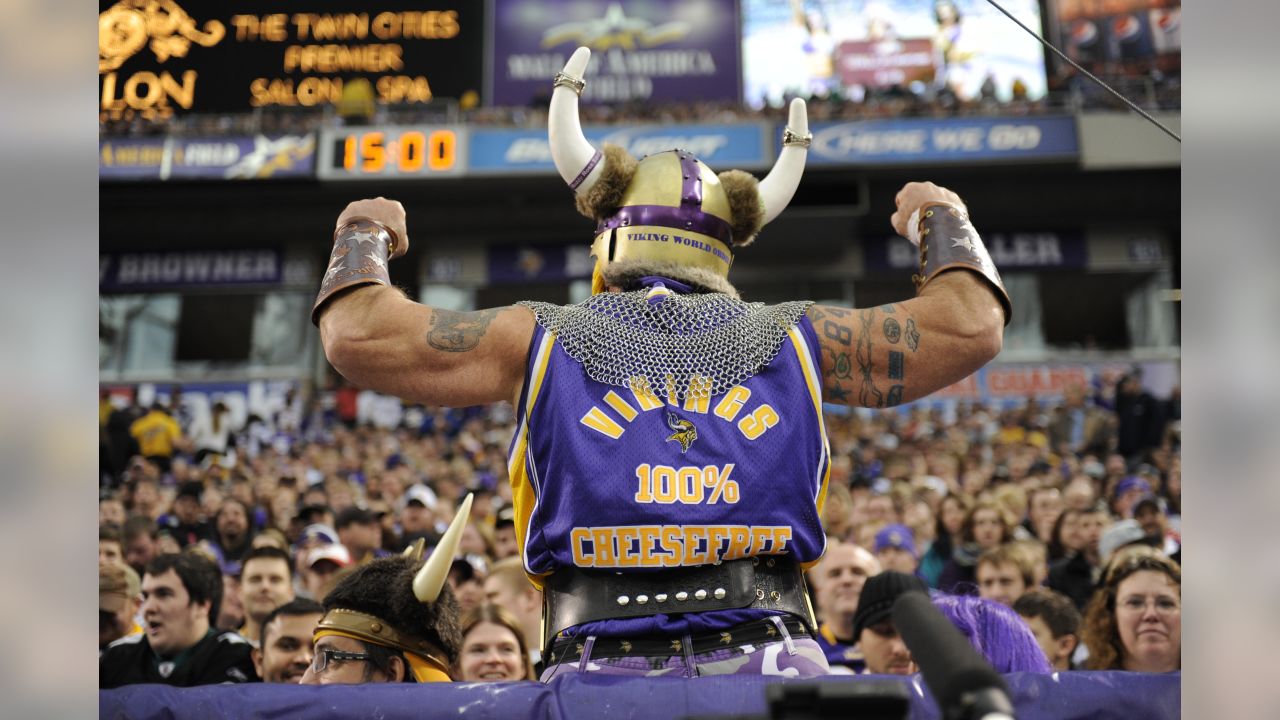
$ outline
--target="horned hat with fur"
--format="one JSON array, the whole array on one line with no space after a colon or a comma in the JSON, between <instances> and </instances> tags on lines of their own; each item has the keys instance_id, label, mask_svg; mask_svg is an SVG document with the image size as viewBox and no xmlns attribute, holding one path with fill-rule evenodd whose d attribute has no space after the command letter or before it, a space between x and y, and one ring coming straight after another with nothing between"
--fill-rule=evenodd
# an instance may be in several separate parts
<instances>
[{"instance_id":1,"label":"horned hat with fur","mask_svg":"<svg viewBox=\"0 0 1280 720\"><path fill-rule=\"evenodd\" d=\"M781 152L771 172L762 182L742 170L730 170L717 174L687 151L677 150L655 153L638 161L620 147L607 144L599 151L583 136L578 111L578 96L586 86L583 77L591 54L587 48L579 47L556 77L549 115L549 145L558 171L575 192L578 211L598 222L592 254L596 260L592 293L602 292L609 286L627 287L642 276L659 275L688 283L701 290L739 295L727 279L735 249L750 244L763 227L781 213L793 197L802 176L810 138L804 101L796 98L791 104Z\"/></svg>"}]
</instances>

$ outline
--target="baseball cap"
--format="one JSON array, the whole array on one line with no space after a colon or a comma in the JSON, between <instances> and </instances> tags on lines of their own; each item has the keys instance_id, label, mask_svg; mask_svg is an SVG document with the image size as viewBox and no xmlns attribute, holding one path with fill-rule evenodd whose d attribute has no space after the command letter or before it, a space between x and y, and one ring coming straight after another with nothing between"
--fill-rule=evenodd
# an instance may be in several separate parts
<instances>
[{"instance_id":1,"label":"baseball cap","mask_svg":"<svg viewBox=\"0 0 1280 720\"><path fill-rule=\"evenodd\" d=\"M495 518L495 529L515 524L515 508L507 505L498 511Z\"/></svg>"},{"instance_id":2,"label":"baseball cap","mask_svg":"<svg viewBox=\"0 0 1280 720\"><path fill-rule=\"evenodd\" d=\"M1163 512L1163 506L1158 498L1153 494L1146 494L1139 499L1133 506L1133 514L1136 515L1143 507L1150 506L1157 510L1157 512Z\"/></svg>"},{"instance_id":3,"label":"baseball cap","mask_svg":"<svg viewBox=\"0 0 1280 720\"><path fill-rule=\"evenodd\" d=\"M1144 539L1145 534L1138 522L1132 519L1126 519L1115 523L1103 532L1099 540L1099 553L1103 566L1115 551L1125 546Z\"/></svg>"},{"instance_id":4,"label":"baseball cap","mask_svg":"<svg viewBox=\"0 0 1280 720\"><path fill-rule=\"evenodd\" d=\"M341 567L345 567L351 563L350 553L343 545L336 543L316 546L307 555L305 564L308 569L324 559L330 561Z\"/></svg>"},{"instance_id":5,"label":"baseball cap","mask_svg":"<svg viewBox=\"0 0 1280 720\"><path fill-rule=\"evenodd\" d=\"M201 500L204 487L202 483L198 481L187 481L179 485L175 498L192 497L198 502Z\"/></svg>"},{"instance_id":6,"label":"baseball cap","mask_svg":"<svg viewBox=\"0 0 1280 720\"><path fill-rule=\"evenodd\" d=\"M320 539L324 545L339 543L339 539L336 530L327 524L319 523L314 523L305 527L298 544L302 544L311 539Z\"/></svg>"},{"instance_id":7,"label":"baseball cap","mask_svg":"<svg viewBox=\"0 0 1280 720\"><path fill-rule=\"evenodd\" d=\"M415 502L428 509L435 510L438 503L438 499L434 492L427 486L420 484L415 484L406 490L403 496L403 503L406 507L409 502Z\"/></svg>"},{"instance_id":8,"label":"baseball cap","mask_svg":"<svg viewBox=\"0 0 1280 720\"><path fill-rule=\"evenodd\" d=\"M377 516L372 512L364 508L353 505L345 508L338 514L335 520L335 525L336 529L340 530L354 524L368 525L377 523Z\"/></svg>"},{"instance_id":9,"label":"baseball cap","mask_svg":"<svg viewBox=\"0 0 1280 720\"><path fill-rule=\"evenodd\" d=\"M913 531L904 525L898 524L889 524L876 533L873 548L874 553L878 553L887 548L896 548L907 551L914 557L918 557L915 546Z\"/></svg>"},{"instance_id":10,"label":"baseball cap","mask_svg":"<svg viewBox=\"0 0 1280 720\"><path fill-rule=\"evenodd\" d=\"M1150 483L1145 479L1136 475L1131 475L1120 480L1115 489L1114 496L1118 497L1122 496L1128 492L1135 490L1141 490L1145 493L1150 491Z\"/></svg>"},{"instance_id":11,"label":"baseball cap","mask_svg":"<svg viewBox=\"0 0 1280 720\"><path fill-rule=\"evenodd\" d=\"M920 592L927 595L928 589L925 583L918 577L894 571L884 571L867 579L862 589L853 622L854 639L859 638L863 629L877 624L891 616L893 604L900 596L908 592Z\"/></svg>"},{"instance_id":12,"label":"baseball cap","mask_svg":"<svg viewBox=\"0 0 1280 720\"><path fill-rule=\"evenodd\" d=\"M104 564L99 566L99 609L114 613L121 611L129 599L136 598L140 593L140 581L136 572L130 567L120 564Z\"/></svg>"}]
</instances>

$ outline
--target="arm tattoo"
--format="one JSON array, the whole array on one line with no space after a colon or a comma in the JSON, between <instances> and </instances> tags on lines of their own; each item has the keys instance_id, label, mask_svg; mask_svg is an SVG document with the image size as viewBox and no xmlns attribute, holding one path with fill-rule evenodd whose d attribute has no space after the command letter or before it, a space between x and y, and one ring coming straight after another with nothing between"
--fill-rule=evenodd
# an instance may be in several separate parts
<instances>
[{"instance_id":1,"label":"arm tattoo","mask_svg":"<svg viewBox=\"0 0 1280 720\"><path fill-rule=\"evenodd\" d=\"M907 345L913 353L918 349L920 338L920 334L913 319L908 319L905 330Z\"/></svg>"},{"instance_id":2,"label":"arm tattoo","mask_svg":"<svg viewBox=\"0 0 1280 720\"><path fill-rule=\"evenodd\" d=\"M859 393L859 401L863 406L880 408L884 406L883 394L874 386L874 368L872 360L872 346L871 337L872 327L874 323L875 311L871 309L862 312L859 317L862 326L857 340L856 357L862 376L862 383Z\"/></svg>"},{"instance_id":3,"label":"arm tattoo","mask_svg":"<svg viewBox=\"0 0 1280 720\"><path fill-rule=\"evenodd\" d=\"M883 325L883 329L886 340L892 344L897 344L901 337L901 327L897 320L893 318L886 318Z\"/></svg>"},{"instance_id":4,"label":"arm tattoo","mask_svg":"<svg viewBox=\"0 0 1280 720\"><path fill-rule=\"evenodd\" d=\"M446 352L465 352L475 349L485 334L491 322L498 313L500 309L493 309L475 312L463 312L437 309L433 311L426 339L432 348Z\"/></svg>"}]
</instances>

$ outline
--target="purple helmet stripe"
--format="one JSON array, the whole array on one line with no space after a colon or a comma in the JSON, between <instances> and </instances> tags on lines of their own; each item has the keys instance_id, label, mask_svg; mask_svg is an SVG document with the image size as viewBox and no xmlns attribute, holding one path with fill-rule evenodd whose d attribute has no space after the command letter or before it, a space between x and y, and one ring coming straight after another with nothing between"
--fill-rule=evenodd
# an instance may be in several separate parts
<instances>
[{"instance_id":1,"label":"purple helmet stripe","mask_svg":"<svg viewBox=\"0 0 1280 720\"><path fill-rule=\"evenodd\" d=\"M702 183L698 161L692 154L685 151L677 151L680 162L683 181L681 199L682 205L700 209L702 201Z\"/></svg>"},{"instance_id":2,"label":"purple helmet stripe","mask_svg":"<svg viewBox=\"0 0 1280 720\"><path fill-rule=\"evenodd\" d=\"M576 191L577 189L599 162L602 158L602 152L597 149L592 157L581 171L569 185L572 190Z\"/></svg>"},{"instance_id":3,"label":"purple helmet stripe","mask_svg":"<svg viewBox=\"0 0 1280 720\"><path fill-rule=\"evenodd\" d=\"M633 205L623 207L611 216L598 224L596 231L597 235L607 229L631 226L653 226L666 227L678 230L688 230L712 237L732 248L730 224L723 219L702 211L686 207L673 207L658 205Z\"/></svg>"}]
</instances>

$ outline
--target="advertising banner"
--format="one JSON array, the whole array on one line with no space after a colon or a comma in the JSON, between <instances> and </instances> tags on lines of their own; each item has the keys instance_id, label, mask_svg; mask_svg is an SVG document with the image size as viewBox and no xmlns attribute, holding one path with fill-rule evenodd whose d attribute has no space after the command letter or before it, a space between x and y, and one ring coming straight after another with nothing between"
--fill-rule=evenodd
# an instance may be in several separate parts
<instances>
[{"instance_id":1,"label":"advertising banner","mask_svg":"<svg viewBox=\"0 0 1280 720\"><path fill-rule=\"evenodd\" d=\"M1154 69L1167 73L1180 73L1181 29L1181 0L1112 0L1106 3L1088 2L1084 0L1060 0L1057 4L1058 18L1068 56L1092 72L1108 74L1144 74Z\"/></svg>"},{"instance_id":2,"label":"advertising banner","mask_svg":"<svg viewBox=\"0 0 1280 720\"><path fill-rule=\"evenodd\" d=\"M771 143L772 126L767 124L746 123L729 125L665 125L584 127L585 136L598 148L606 142L622 146L637 158L657 152L678 148L688 150L715 170L766 166L772 159L772 153L765 150ZM555 172L546 130L514 130L475 128L470 131L468 167L471 173Z\"/></svg>"},{"instance_id":3,"label":"advertising banner","mask_svg":"<svg viewBox=\"0 0 1280 720\"><path fill-rule=\"evenodd\" d=\"M149 138L147 139L102 139L99 143L99 180L160 180L165 161L167 141L161 138Z\"/></svg>"},{"instance_id":4,"label":"advertising banner","mask_svg":"<svg viewBox=\"0 0 1280 720\"><path fill-rule=\"evenodd\" d=\"M854 121L839 123L823 122L811 124L813 139L807 162L813 165L881 165L989 161L1072 160L1078 157L1079 146L1074 118L1067 116L1046 117L925 119Z\"/></svg>"},{"instance_id":5,"label":"advertising banner","mask_svg":"<svg viewBox=\"0 0 1280 720\"><path fill-rule=\"evenodd\" d=\"M983 233L983 239L995 264L1003 272L1019 270L1085 269L1088 265L1087 244L1083 233L1062 232ZM917 270L919 265L919 250L904 238L893 236L866 238L863 243L865 266L868 271L890 271Z\"/></svg>"},{"instance_id":6,"label":"advertising banner","mask_svg":"<svg viewBox=\"0 0 1280 720\"><path fill-rule=\"evenodd\" d=\"M224 286L272 286L281 284L283 277L283 254L280 249L258 249L238 250L178 250L158 252L131 252L100 254L99 292L144 292L162 288Z\"/></svg>"},{"instance_id":7,"label":"advertising banner","mask_svg":"<svg viewBox=\"0 0 1280 720\"><path fill-rule=\"evenodd\" d=\"M742 32L744 101L755 107L780 104L788 93L804 97L836 95L854 99L895 86L905 92L948 91L965 102L988 96L1004 102L1019 97L1038 100L1047 90L1043 48L1037 40L985 0L742 0L743 28ZM1006 0L1001 5L1027 27L1039 32L1041 19L1039 0Z\"/></svg>"},{"instance_id":8,"label":"advertising banner","mask_svg":"<svg viewBox=\"0 0 1280 720\"><path fill-rule=\"evenodd\" d=\"M526 245L522 246L494 246L488 248L488 281L492 284L550 282L590 277L594 263L589 254L589 248L582 245L567 246L561 245Z\"/></svg>"},{"instance_id":9,"label":"advertising banner","mask_svg":"<svg viewBox=\"0 0 1280 720\"><path fill-rule=\"evenodd\" d=\"M940 390L917 402L928 403L959 401L995 402L1006 405L1019 403L1032 396L1039 402L1056 402L1062 400L1064 389L1077 384L1090 392L1095 388L1111 388L1121 376L1137 367L1142 371L1143 387L1157 397L1167 397L1174 386L1179 384L1179 370L1175 361L1147 361L1134 363L1118 362L1045 363L994 363L956 383Z\"/></svg>"},{"instance_id":10,"label":"advertising banner","mask_svg":"<svg viewBox=\"0 0 1280 720\"><path fill-rule=\"evenodd\" d=\"M739 100L738 14L736 0L616 0L606 3L595 0L493 0L491 47L493 54L487 99L491 105L521 106L550 97L553 79L577 47L586 46L592 50L582 102L589 102Z\"/></svg>"},{"instance_id":11,"label":"advertising banner","mask_svg":"<svg viewBox=\"0 0 1280 720\"><path fill-rule=\"evenodd\" d=\"M303 4L273 0L99 0L99 120L143 118L162 119L181 112L247 112L259 108L317 107L345 102L358 110L375 102L397 104L427 103L436 97L478 102L483 78L484 0L451 0L427 5L411 0L379 0L371 4L347 0L312 0Z\"/></svg>"},{"instance_id":12,"label":"advertising banner","mask_svg":"<svg viewBox=\"0 0 1280 720\"><path fill-rule=\"evenodd\" d=\"M264 136L231 138L179 139L174 141L168 175L169 179L253 179L299 177L313 177L315 169L315 135L289 135L272 139Z\"/></svg>"}]
</instances>

